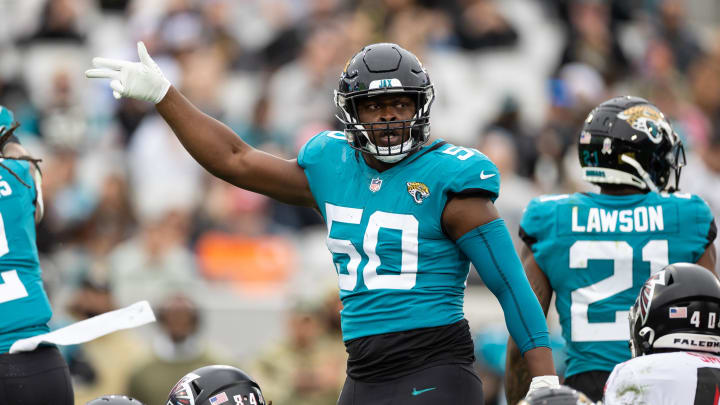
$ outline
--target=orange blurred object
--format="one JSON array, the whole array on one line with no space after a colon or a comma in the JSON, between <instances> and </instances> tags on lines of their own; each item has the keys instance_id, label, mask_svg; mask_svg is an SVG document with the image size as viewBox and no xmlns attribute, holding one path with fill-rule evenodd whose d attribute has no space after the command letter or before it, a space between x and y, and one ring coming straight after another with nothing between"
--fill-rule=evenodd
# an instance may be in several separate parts
<instances>
[{"instance_id":1,"label":"orange blurred object","mask_svg":"<svg viewBox=\"0 0 720 405\"><path fill-rule=\"evenodd\" d=\"M294 247L290 241L280 236L272 236L250 237L213 231L209 231L199 238L196 248L199 268L206 279L216 281L232 281L236 287L247 293L266 293L269 289L281 292L296 264L296 256Z\"/></svg>"}]
</instances>

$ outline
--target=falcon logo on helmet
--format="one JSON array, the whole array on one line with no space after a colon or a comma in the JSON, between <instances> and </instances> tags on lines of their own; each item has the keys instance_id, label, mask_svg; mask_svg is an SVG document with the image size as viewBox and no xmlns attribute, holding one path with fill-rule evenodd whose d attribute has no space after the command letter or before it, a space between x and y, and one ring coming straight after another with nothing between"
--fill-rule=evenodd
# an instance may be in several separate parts
<instances>
[{"instance_id":1,"label":"falcon logo on helmet","mask_svg":"<svg viewBox=\"0 0 720 405\"><path fill-rule=\"evenodd\" d=\"M175 403L186 405L195 405L195 397L192 388L189 384L193 381L201 377L193 373L189 373L179 380L171 390L170 395L175 401Z\"/></svg>"},{"instance_id":2,"label":"falcon logo on helmet","mask_svg":"<svg viewBox=\"0 0 720 405\"><path fill-rule=\"evenodd\" d=\"M641 290L639 297L640 303L641 320L642 324L645 324L654 292L655 286L658 284L664 285L664 270L662 270L650 277L646 282Z\"/></svg>"}]
</instances>

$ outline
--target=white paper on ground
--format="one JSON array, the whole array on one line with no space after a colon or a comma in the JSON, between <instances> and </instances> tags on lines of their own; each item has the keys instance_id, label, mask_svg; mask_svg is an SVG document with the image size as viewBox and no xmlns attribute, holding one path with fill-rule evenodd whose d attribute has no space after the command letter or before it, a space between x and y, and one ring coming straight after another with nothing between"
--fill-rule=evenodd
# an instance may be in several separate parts
<instances>
[{"instance_id":1,"label":"white paper on ground","mask_svg":"<svg viewBox=\"0 0 720 405\"><path fill-rule=\"evenodd\" d=\"M134 328L155 321L154 313L147 301L140 301L129 306L92 317L44 334L18 340L12 344L9 353L15 353L35 350L40 343L50 343L58 345L70 345L83 343L122 329Z\"/></svg>"}]
</instances>

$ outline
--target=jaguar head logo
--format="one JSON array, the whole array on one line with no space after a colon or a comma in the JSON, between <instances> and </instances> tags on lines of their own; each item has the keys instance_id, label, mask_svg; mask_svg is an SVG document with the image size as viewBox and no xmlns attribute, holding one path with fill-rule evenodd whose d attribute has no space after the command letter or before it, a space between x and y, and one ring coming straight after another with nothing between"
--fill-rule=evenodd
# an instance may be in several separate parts
<instances>
[{"instance_id":1,"label":"jaguar head logo","mask_svg":"<svg viewBox=\"0 0 720 405\"><path fill-rule=\"evenodd\" d=\"M662 113L654 107L647 105L636 105L618 113L617 117L624 120L635 130L645 133L652 142L657 144L662 141L663 130L667 133L672 133L670 126Z\"/></svg>"},{"instance_id":2,"label":"jaguar head logo","mask_svg":"<svg viewBox=\"0 0 720 405\"><path fill-rule=\"evenodd\" d=\"M407 182L407 188L408 192L413 199L417 204L421 204L430 194L428 187L424 183L418 182Z\"/></svg>"}]
</instances>

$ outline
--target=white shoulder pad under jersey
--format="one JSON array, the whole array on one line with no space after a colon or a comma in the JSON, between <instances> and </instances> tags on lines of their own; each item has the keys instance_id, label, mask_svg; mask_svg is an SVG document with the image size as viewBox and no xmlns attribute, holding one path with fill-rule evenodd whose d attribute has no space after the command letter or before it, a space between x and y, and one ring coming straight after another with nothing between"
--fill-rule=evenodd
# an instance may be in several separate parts
<instances>
[{"instance_id":1,"label":"white shoulder pad under jersey","mask_svg":"<svg viewBox=\"0 0 720 405\"><path fill-rule=\"evenodd\" d=\"M641 356L619 364L615 367L608 380L605 388L604 405L682 405L705 404L712 405L717 404L720 399L720 357L708 353L688 352L673 352Z\"/></svg>"}]
</instances>

